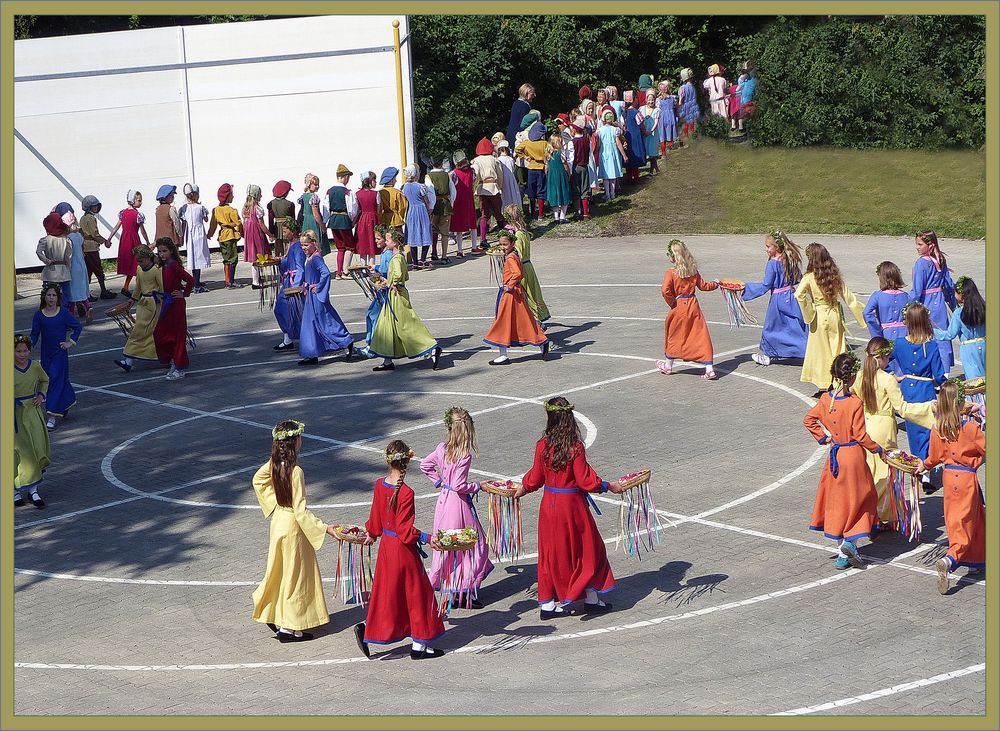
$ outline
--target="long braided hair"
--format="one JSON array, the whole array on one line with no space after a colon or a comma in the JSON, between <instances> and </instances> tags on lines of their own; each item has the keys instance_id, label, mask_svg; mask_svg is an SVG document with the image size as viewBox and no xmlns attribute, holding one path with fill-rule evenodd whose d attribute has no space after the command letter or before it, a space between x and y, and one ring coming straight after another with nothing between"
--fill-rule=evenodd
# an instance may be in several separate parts
<instances>
[{"instance_id":1,"label":"long braided hair","mask_svg":"<svg viewBox=\"0 0 1000 731\"><path fill-rule=\"evenodd\" d=\"M400 476L388 503L389 509L395 511L399 492L399 488L403 485L409 462L413 454L409 446L401 440L396 439L390 442L385 451L385 458L389 467L399 470Z\"/></svg>"}]
</instances>

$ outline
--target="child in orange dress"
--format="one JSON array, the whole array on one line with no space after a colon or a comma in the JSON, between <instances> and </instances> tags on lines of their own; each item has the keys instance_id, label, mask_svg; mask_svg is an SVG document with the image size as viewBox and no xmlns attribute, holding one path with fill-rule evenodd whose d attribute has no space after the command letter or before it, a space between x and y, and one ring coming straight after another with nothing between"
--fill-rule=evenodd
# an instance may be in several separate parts
<instances>
[{"instance_id":1,"label":"child in orange dress","mask_svg":"<svg viewBox=\"0 0 1000 731\"><path fill-rule=\"evenodd\" d=\"M550 343L527 304L521 282L524 276L524 270L520 258L515 250L515 234L506 229L499 236L505 257L502 279L496 305L495 320L483 340L486 344L498 347L501 355L489 362L490 365L510 365L510 360L507 353L509 347L533 345L541 348L542 359L546 359L550 348Z\"/></svg>"},{"instance_id":2,"label":"child in orange dress","mask_svg":"<svg viewBox=\"0 0 1000 731\"><path fill-rule=\"evenodd\" d=\"M876 517L877 497L873 478L868 466L865 450L881 455L884 451L866 432L863 401L849 391L860 368L860 360L850 351L836 356L831 369L834 384L805 415L804 424L820 444L831 444L830 456L820 479L809 528L837 541L840 551L836 564L838 571L849 567L863 568L865 563L858 553L856 540L869 537Z\"/></svg>"},{"instance_id":3,"label":"child in orange dress","mask_svg":"<svg viewBox=\"0 0 1000 731\"><path fill-rule=\"evenodd\" d=\"M944 519L950 546L946 555L936 563L938 591L946 595L950 587L949 573L962 565L977 573L985 568L986 532L984 499L977 477L977 471L985 459L985 439L983 431L973 419L962 419L962 408L965 398L963 381L949 380L940 387L936 404L936 425L931 432L928 458L922 460L921 473L943 465Z\"/></svg>"},{"instance_id":4,"label":"child in orange dress","mask_svg":"<svg viewBox=\"0 0 1000 731\"><path fill-rule=\"evenodd\" d=\"M704 280L699 273L696 260L682 241L674 239L668 244L667 254L674 266L666 271L661 288L661 293L670 310L665 320L664 360L656 360L656 367L665 374L671 374L674 360L681 359L705 365L705 372L702 379L713 380L718 377L713 368L714 350L708 326L695 294L696 289L710 292L719 286L717 280L709 282Z\"/></svg>"}]
</instances>

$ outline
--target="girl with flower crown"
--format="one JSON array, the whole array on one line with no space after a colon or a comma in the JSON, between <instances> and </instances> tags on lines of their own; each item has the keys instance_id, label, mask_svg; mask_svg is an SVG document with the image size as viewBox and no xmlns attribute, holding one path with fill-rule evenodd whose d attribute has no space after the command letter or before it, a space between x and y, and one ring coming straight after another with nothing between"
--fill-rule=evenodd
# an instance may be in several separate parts
<instances>
[{"instance_id":1,"label":"girl with flower crown","mask_svg":"<svg viewBox=\"0 0 1000 731\"><path fill-rule=\"evenodd\" d=\"M800 248L779 228L765 237L764 247L768 257L763 282L746 282L742 295L745 301L756 299L766 292L771 294L763 326L759 351L751 356L755 363L764 366L770 365L772 358L804 358L809 331L802 318L802 312L794 298L795 287L802 278L801 269L802 254Z\"/></svg>"},{"instance_id":2,"label":"girl with flower crown","mask_svg":"<svg viewBox=\"0 0 1000 731\"><path fill-rule=\"evenodd\" d=\"M955 285L952 279L944 252L940 249L936 232L927 231L916 234L915 245L918 258L913 267L910 299L921 303L928 309L933 326L943 329L948 327L949 319L949 309L954 310L958 305L955 294ZM936 343L940 351L940 358L946 374L954 364L954 354L952 344L946 341L940 341Z\"/></svg>"},{"instance_id":3,"label":"girl with flower crown","mask_svg":"<svg viewBox=\"0 0 1000 731\"><path fill-rule=\"evenodd\" d=\"M515 234L506 228L499 234L499 242L504 254L503 272L496 303L495 318L490 328L483 338L483 343L500 348L500 355L488 363L494 366L505 366L511 364L507 354L509 347L522 347L530 345L540 347L542 360L547 359L551 343L541 329L539 324L526 302L522 282L524 278L524 271L520 258L515 249Z\"/></svg>"},{"instance_id":4,"label":"girl with flower crown","mask_svg":"<svg viewBox=\"0 0 1000 731\"><path fill-rule=\"evenodd\" d=\"M32 341L30 337L22 334L15 337L14 341L13 414L14 425L13 444L15 469L14 480L14 506L25 505L22 490L30 491L30 499L37 508L44 508L45 504L38 491L44 471L51 463L51 453L49 435L44 423L43 411L50 379L39 362L31 359Z\"/></svg>"},{"instance_id":5,"label":"girl with flower crown","mask_svg":"<svg viewBox=\"0 0 1000 731\"><path fill-rule=\"evenodd\" d=\"M515 236L514 247L520 259L523 270L523 277L521 281L526 303L537 321L541 324L552 317L544 300L535 269L531 260L531 237L523 217L521 204L512 204L505 207L503 212L508 223L507 228L513 231Z\"/></svg>"},{"instance_id":6,"label":"girl with flower crown","mask_svg":"<svg viewBox=\"0 0 1000 731\"><path fill-rule=\"evenodd\" d=\"M148 246L139 245L131 252L137 264L135 280L136 285L132 293L129 305L136 303L135 321L123 349L123 358L113 361L127 373L131 370L137 360L158 360L154 337L154 332L160 316L163 287L162 269L155 264L155 255Z\"/></svg>"},{"instance_id":7,"label":"girl with flower crown","mask_svg":"<svg viewBox=\"0 0 1000 731\"><path fill-rule=\"evenodd\" d=\"M882 456L883 450L866 431L863 405L860 399L850 393L850 387L860 369L860 362L851 351L836 356L831 367L832 386L805 415L804 425L820 444L831 446L830 455L820 479L809 526L810 530L819 531L839 544L839 553L835 568L842 570L852 566L862 569L866 564L859 555L856 543L860 538L869 538L876 513L877 499L873 478L866 459L866 450Z\"/></svg>"},{"instance_id":8,"label":"girl with flower crown","mask_svg":"<svg viewBox=\"0 0 1000 731\"><path fill-rule=\"evenodd\" d=\"M607 557L605 545L589 508L598 511L590 493L621 492L620 482L603 481L587 462L586 452L573 411L574 407L564 397L558 396L545 402L547 421L545 433L536 445L533 465L523 478L522 485L514 495L515 499L544 487L538 518L538 586L537 595L542 621L574 614L561 606L583 598L585 614L601 614L611 611L612 605L601 600L599 595L613 590L615 582Z\"/></svg>"},{"instance_id":9,"label":"girl with flower crown","mask_svg":"<svg viewBox=\"0 0 1000 731\"><path fill-rule=\"evenodd\" d=\"M948 329L934 328L934 336L937 341L949 341L957 337L960 341L960 356L966 380L985 377L986 373L985 347L986 325L986 303L973 279L966 276L960 276L955 283L955 290L958 307L953 311Z\"/></svg>"},{"instance_id":10,"label":"girl with flower crown","mask_svg":"<svg viewBox=\"0 0 1000 731\"><path fill-rule=\"evenodd\" d=\"M681 359L705 365L705 372L701 378L714 381L717 377L713 367L714 351L707 323L696 296L696 290L711 291L718 287L718 281L705 281L699 273L696 260L682 241L674 239L668 244L667 254L674 266L665 273L660 292L670 309L665 319L664 360L656 360L656 366L664 374L671 375L674 359Z\"/></svg>"},{"instance_id":11,"label":"girl with flower crown","mask_svg":"<svg viewBox=\"0 0 1000 731\"><path fill-rule=\"evenodd\" d=\"M369 518L365 525L368 536L365 543L369 545L382 538L371 590L366 621L355 626L354 633L359 647L366 657L370 656L369 644L390 644L411 638L411 660L440 658L445 652L428 646L445 632L432 586L422 563L420 545L429 543L435 550L442 550L437 537L414 528L415 514L413 489L405 483L405 474L414 453L402 440L392 440L385 449L384 456L389 469L387 475L376 482Z\"/></svg>"},{"instance_id":12,"label":"girl with flower crown","mask_svg":"<svg viewBox=\"0 0 1000 731\"><path fill-rule=\"evenodd\" d=\"M971 572L979 573L985 568L986 546L986 532L984 498L977 476L977 471L985 459L985 435L975 420L962 418L963 405L965 398L963 381L946 381L939 390L936 405L936 422L930 438L929 455L923 459L920 472L943 466L944 517L949 543L948 553L936 563L938 589L941 594L947 594L950 587L949 573L959 566L967 566Z\"/></svg>"},{"instance_id":13,"label":"girl with flower crown","mask_svg":"<svg viewBox=\"0 0 1000 731\"><path fill-rule=\"evenodd\" d=\"M441 442L433 452L421 460L420 469L440 490L434 513L433 531L435 535L442 530L473 528L483 540L478 541L473 549L462 552L457 558L460 565L458 572L464 579L461 586L453 587L459 595L456 605L467 603L472 608L483 607L476 594L482 583L494 567L489 558L485 534L473 504L473 496L481 490L478 482L469 482L469 474L474 454L478 454L475 426L469 411L459 407L451 407L445 413L444 421L448 435L447 442ZM443 577L444 553L434 552L430 574L430 583L435 590L440 589Z\"/></svg>"},{"instance_id":14,"label":"girl with flower crown","mask_svg":"<svg viewBox=\"0 0 1000 731\"><path fill-rule=\"evenodd\" d=\"M871 339L866 347L866 357L861 375L850 389L862 400L867 434L885 450L898 449L896 412L906 419L927 429L933 425L933 413L930 403L911 404L905 401L896 378L886 370L893 357L893 344L884 337L878 336ZM888 465L873 454L867 454L867 462L874 481L877 498L877 529L891 527L895 517L890 501L890 490L888 486Z\"/></svg>"},{"instance_id":15,"label":"girl with flower crown","mask_svg":"<svg viewBox=\"0 0 1000 731\"><path fill-rule=\"evenodd\" d=\"M263 579L253 594L253 620L266 624L282 643L312 640L314 635L304 630L328 623L329 619L316 552L323 544L327 535L335 536L335 526L325 524L307 508L304 475L297 463L305 424L292 420L279 422L272 430L271 458L254 475L252 483L265 519L270 518L268 558Z\"/></svg>"},{"instance_id":16,"label":"girl with flower crown","mask_svg":"<svg viewBox=\"0 0 1000 731\"><path fill-rule=\"evenodd\" d=\"M918 302L911 302L903 310L903 320L907 329L907 337L899 337L893 343L893 353L901 375L897 376L904 399L911 403L932 402L935 398L935 388L946 380L947 372L943 366L938 347L933 338L933 328L928 309ZM927 459L930 434L928 428L908 420L906 429L909 452L922 459ZM923 474L923 489L925 494L932 494L937 488L931 484L929 474Z\"/></svg>"}]
</instances>

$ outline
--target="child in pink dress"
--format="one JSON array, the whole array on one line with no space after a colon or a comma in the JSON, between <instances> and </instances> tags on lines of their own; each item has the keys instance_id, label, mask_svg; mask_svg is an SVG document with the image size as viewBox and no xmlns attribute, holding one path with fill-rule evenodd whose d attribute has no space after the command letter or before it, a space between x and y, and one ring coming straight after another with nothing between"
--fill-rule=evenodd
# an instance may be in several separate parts
<instances>
[{"instance_id":1,"label":"child in pink dress","mask_svg":"<svg viewBox=\"0 0 1000 731\"><path fill-rule=\"evenodd\" d=\"M376 247L375 238L375 227L379 223L378 214L378 195L375 189L377 179L374 171L366 171L363 175L361 180L362 188L356 194L357 203L360 212L356 223L355 236L357 244L357 253L365 265L373 267L375 258L379 252Z\"/></svg>"},{"instance_id":2,"label":"child in pink dress","mask_svg":"<svg viewBox=\"0 0 1000 731\"><path fill-rule=\"evenodd\" d=\"M118 222L106 238L109 242L121 228L117 264L117 273L125 276L125 281L120 294L127 297L131 295L130 284L136 273L137 262L133 254L133 249L140 244L140 235L148 248L149 240L144 225L144 215L138 210L142 203L142 196L140 191L129 190L126 198L128 207L120 212Z\"/></svg>"},{"instance_id":3,"label":"child in pink dress","mask_svg":"<svg viewBox=\"0 0 1000 731\"><path fill-rule=\"evenodd\" d=\"M436 505L432 531L468 528L475 529L479 537L475 547L460 554L460 574L465 580L455 589L460 595L453 604L460 605L465 598L470 608L482 608L482 604L475 595L482 582L495 567L489 559L485 533L473 506L473 495L481 489L478 482L469 483L468 479L473 453L478 453L474 423L468 412L464 408L452 407L445 414L445 424L448 429L448 440L439 444L435 450L421 461L420 469L441 491ZM438 591L444 578L443 567L447 553L436 551L433 556L430 581L433 588Z\"/></svg>"}]
</instances>

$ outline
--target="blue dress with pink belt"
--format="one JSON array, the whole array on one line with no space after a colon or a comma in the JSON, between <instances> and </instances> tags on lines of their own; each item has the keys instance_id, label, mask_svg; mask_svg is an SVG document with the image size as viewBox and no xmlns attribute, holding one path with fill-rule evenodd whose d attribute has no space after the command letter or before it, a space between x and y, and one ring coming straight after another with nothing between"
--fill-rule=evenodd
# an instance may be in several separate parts
<instances>
[{"instance_id":1,"label":"blue dress with pink belt","mask_svg":"<svg viewBox=\"0 0 1000 731\"><path fill-rule=\"evenodd\" d=\"M942 384L946 378L936 341L920 344L911 343L907 338L899 338L894 341L893 355L904 377L899 386L904 400L908 403L919 403L932 401L936 399L935 386ZM905 428L910 452L924 460L928 457L930 436L930 430L907 420Z\"/></svg>"},{"instance_id":2,"label":"blue dress with pink belt","mask_svg":"<svg viewBox=\"0 0 1000 731\"><path fill-rule=\"evenodd\" d=\"M746 282L742 298L747 301L757 298L769 292L771 295L766 314L760 344L760 351L766 356L776 358L804 358L808 333L808 328L803 320L801 309L794 297L795 283L788 283L781 259L773 258L767 262L764 275L764 281L758 283Z\"/></svg>"},{"instance_id":3,"label":"blue dress with pink belt","mask_svg":"<svg viewBox=\"0 0 1000 731\"><path fill-rule=\"evenodd\" d=\"M920 302L928 308L933 326L940 329L947 329L949 325L949 309L954 310L958 307L955 295L955 286L947 267L937 268L935 261L930 256L921 256L914 265L912 276L912 288L909 299ZM946 374L955 364L953 347L951 341L938 341L941 360Z\"/></svg>"}]
</instances>

